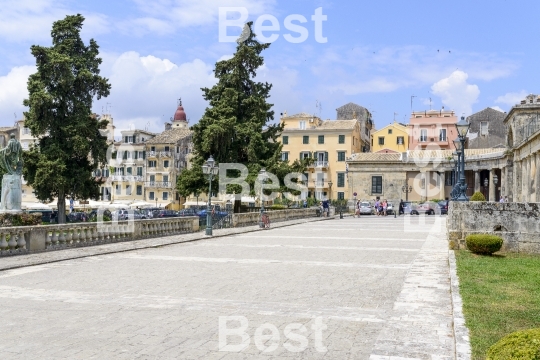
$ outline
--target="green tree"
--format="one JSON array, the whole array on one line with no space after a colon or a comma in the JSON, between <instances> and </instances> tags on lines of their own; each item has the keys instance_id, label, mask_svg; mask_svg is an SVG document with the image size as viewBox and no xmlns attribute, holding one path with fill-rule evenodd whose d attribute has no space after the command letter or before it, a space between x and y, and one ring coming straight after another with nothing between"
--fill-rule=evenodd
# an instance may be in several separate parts
<instances>
[{"instance_id":1,"label":"green tree","mask_svg":"<svg viewBox=\"0 0 540 360\"><path fill-rule=\"evenodd\" d=\"M93 97L101 98L109 95L110 85L107 79L100 76L99 64L103 61L98 56L98 45L92 38L87 47L79 35L85 18L78 14L54 22L51 33L52 39L52 47L32 46L30 51L36 59L37 72L30 76L28 82L29 98L22 103L29 108L25 115L25 126L29 128L33 136L39 139L38 144L24 154L25 165L23 171L24 177L33 188L38 199L50 201L58 197L58 219L60 224L65 221L65 200L67 196L76 199L98 199L100 184L92 175L92 171L106 162L107 142L99 131L106 128L108 122L100 119L91 113Z\"/></svg>"},{"instance_id":2,"label":"green tree","mask_svg":"<svg viewBox=\"0 0 540 360\"><path fill-rule=\"evenodd\" d=\"M296 161L291 164L281 160L282 145L278 140L283 128L283 124L273 124L274 113L271 109L273 105L267 102L272 84L255 81L256 71L265 63L261 54L271 44L261 44L255 38L255 34L251 31L252 23L248 22L244 30L245 35L249 27L249 36L243 41L239 41L234 56L230 59L217 62L214 73L219 82L211 88L202 88L204 99L208 101L209 105L200 121L192 127L193 135L194 156L191 169L185 170L179 176L177 184L180 195L187 196L192 193L208 192L208 183L200 168L212 154L217 163L238 163L246 165L249 170L247 181L252 187L261 168L276 175L281 182L287 173L305 171L308 161ZM240 192L240 186L228 186L227 193ZM213 190L218 185L213 182ZM235 177L232 172L228 177ZM281 190L285 189L282 182Z\"/></svg>"}]
</instances>

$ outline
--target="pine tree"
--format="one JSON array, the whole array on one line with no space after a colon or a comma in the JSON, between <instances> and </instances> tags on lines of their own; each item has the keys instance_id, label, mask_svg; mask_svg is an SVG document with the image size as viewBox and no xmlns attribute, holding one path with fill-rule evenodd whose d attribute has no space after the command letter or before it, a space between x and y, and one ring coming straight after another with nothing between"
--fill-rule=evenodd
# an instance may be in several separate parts
<instances>
[{"instance_id":1,"label":"pine tree","mask_svg":"<svg viewBox=\"0 0 540 360\"><path fill-rule=\"evenodd\" d=\"M50 201L58 197L58 222L62 224L65 220L65 200L67 196L74 199L98 199L100 183L92 176L92 172L106 162L107 142L100 130L105 129L108 122L100 119L91 113L93 97L99 98L108 96L110 91L109 80L100 76L99 64L103 61L98 56L98 45L92 38L86 47L79 34L85 17L78 14L54 22L51 33L52 39L52 47L32 46L31 51L36 59L37 71L29 77L28 84L29 98L22 103L29 108L25 114L25 126L30 129L32 135L39 139L38 144L24 154L25 165L23 171L24 178L33 188L38 199Z\"/></svg>"},{"instance_id":2,"label":"pine tree","mask_svg":"<svg viewBox=\"0 0 540 360\"><path fill-rule=\"evenodd\" d=\"M265 63L261 53L271 44L261 44L255 38L255 34L251 30L252 22L248 22L243 33L249 28L249 36L238 43L234 56L230 59L217 62L214 73L219 82L211 88L202 88L204 99L208 101L209 105L200 121L192 127L193 134L194 157L192 161L193 167L182 172L178 179L178 191L184 196L194 193L207 192L208 184L202 173L201 167L212 154L217 163L240 163L246 165L249 170L248 183L252 186L261 167L276 175L281 181L285 175L291 172L301 172L305 170L305 164L297 161L292 164L281 160L282 145L278 140L283 128L283 124L273 124L274 113L271 109L273 105L267 102L273 85L255 81L257 70ZM227 192L240 191L232 186Z\"/></svg>"}]
</instances>

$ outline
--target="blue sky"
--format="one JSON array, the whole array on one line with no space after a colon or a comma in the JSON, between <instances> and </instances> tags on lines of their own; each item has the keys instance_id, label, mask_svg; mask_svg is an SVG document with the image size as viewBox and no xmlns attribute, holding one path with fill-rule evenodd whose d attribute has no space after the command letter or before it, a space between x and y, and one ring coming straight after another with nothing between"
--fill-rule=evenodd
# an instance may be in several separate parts
<instances>
[{"instance_id":1,"label":"blue sky","mask_svg":"<svg viewBox=\"0 0 540 360\"><path fill-rule=\"evenodd\" d=\"M22 100L27 96L26 79L36 69L29 49L32 44L49 45L52 22L70 14L82 13L86 18L82 36L87 40L92 37L98 42L103 60L102 74L110 79L113 88L109 97L95 104L94 112L110 111L119 130L133 127L161 131L164 123L174 114L177 99L181 96L191 124L197 122L206 107L200 88L214 85L213 69L215 62L233 54L236 44L219 42L218 7L246 7L251 21L265 14L275 16L280 24L279 38L264 52L265 66L259 72L259 79L273 83L271 102L278 118L281 112L308 112L333 120L337 107L352 101L368 108L373 114L378 129L394 121L407 122L411 111L411 95L414 110L439 109L443 107L468 115L489 106L506 111L528 93L537 93L540 78L538 37L540 24L537 19L540 3L528 1L474 1L394 0L380 1L182 0L116 0L110 1L2 0L0 16L0 117L2 126L12 125L14 120L22 117ZM298 14L306 18L307 40L301 43L288 43L283 36L291 31L284 28L285 17ZM321 26L326 43L316 42L312 16L319 7L328 18ZM240 28L229 28L229 35L240 34Z\"/></svg>"}]
</instances>

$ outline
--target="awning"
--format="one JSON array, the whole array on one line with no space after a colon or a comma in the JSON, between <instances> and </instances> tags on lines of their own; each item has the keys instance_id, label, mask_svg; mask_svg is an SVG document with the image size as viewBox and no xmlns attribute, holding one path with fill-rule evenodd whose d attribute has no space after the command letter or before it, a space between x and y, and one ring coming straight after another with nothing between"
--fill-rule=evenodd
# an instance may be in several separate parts
<instances>
[{"instance_id":1,"label":"awning","mask_svg":"<svg viewBox=\"0 0 540 360\"><path fill-rule=\"evenodd\" d=\"M51 210L51 208L45 204L36 202L22 202L21 207L25 209L32 210L36 209Z\"/></svg>"},{"instance_id":2,"label":"awning","mask_svg":"<svg viewBox=\"0 0 540 360\"><path fill-rule=\"evenodd\" d=\"M154 206L154 204L142 201L138 201L140 202L135 202L130 205L131 208L135 208L140 207L140 208L145 207L150 207Z\"/></svg>"},{"instance_id":3,"label":"awning","mask_svg":"<svg viewBox=\"0 0 540 360\"><path fill-rule=\"evenodd\" d=\"M199 206L208 204L206 203L208 202L204 201L200 200L202 201L187 201L181 205L188 206Z\"/></svg>"}]
</instances>

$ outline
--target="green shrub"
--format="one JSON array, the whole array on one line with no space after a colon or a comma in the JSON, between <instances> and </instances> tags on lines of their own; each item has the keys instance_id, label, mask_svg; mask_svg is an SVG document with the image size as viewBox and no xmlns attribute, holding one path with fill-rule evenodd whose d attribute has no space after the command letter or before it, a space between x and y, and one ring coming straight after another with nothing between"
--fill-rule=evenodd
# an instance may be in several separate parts
<instances>
[{"instance_id":1,"label":"green shrub","mask_svg":"<svg viewBox=\"0 0 540 360\"><path fill-rule=\"evenodd\" d=\"M517 359L526 360L540 360L540 329L532 329L528 330L518 331L506 336L490 347L486 359L489 360Z\"/></svg>"},{"instance_id":2,"label":"green shrub","mask_svg":"<svg viewBox=\"0 0 540 360\"><path fill-rule=\"evenodd\" d=\"M288 207L284 205L273 205L269 207L268 208L268 209L273 210L280 210L285 209Z\"/></svg>"},{"instance_id":3,"label":"green shrub","mask_svg":"<svg viewBox=\"0 0 540 360\"><path fill-rule=\"evenodd\" d=\"M483 234L476 234L472 235L468 235L466 238L466 244L468 249L472 252L476 254L485 254L490 255L500 250L503 243L503 239L499 236Z\"/></svg>"},{"instance_id":4,"label":"green shrub","mask_svg":"<svg viewBox=\"0 0 540 360\"><path fill-rule=\"evenodd\" d=\"M2 213L0 216L0 227L25 226L33 226L41 224L42 218L42 213L31 213L33 214L24 213L18 214Z\"/></svg>"},{"instance_id":5,"label":"green shrub","mask_svg":"<svg viewBox=\"0 0 540 360\"><path fill-rule=\"evenodd\" d=\"M485 196L480 192L475 192L470 198L469 200L471 201L475 201L484 202L486 201Z\"/></svg>"}]
</instances>

